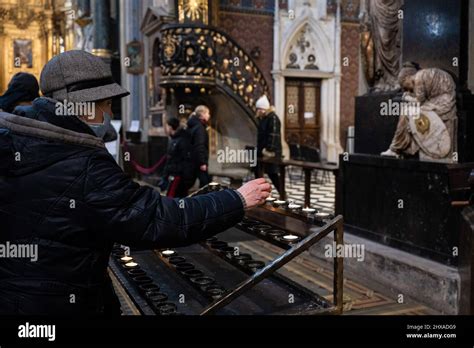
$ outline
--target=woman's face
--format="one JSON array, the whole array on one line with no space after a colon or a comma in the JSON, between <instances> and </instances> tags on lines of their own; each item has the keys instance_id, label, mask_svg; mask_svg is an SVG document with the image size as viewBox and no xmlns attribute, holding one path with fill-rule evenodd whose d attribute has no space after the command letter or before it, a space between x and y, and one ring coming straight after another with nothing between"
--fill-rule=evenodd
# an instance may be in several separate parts
<instances>
[{"instance_id":1,"label":"woman's face","mask_svg":"<svg viewBox=\"0 0 474 348\"><path fill-rule=\"evenodd\" d=\"M112 99L108 99L102 101L96 102L96 108L95 106L96 116L99 118L98 123L103 123L104 121L104 113L106 113L112 117L113 113L112 112Z\"/></svg>"},{"instance_id":2,"label":"woman's face","mask_svg":"<svg viewBox=\"0 0 474 348\"><path fill-rule=\"evenodd\" d=\"M99 124L104 123L104 113L106 113L112 117L113 113L112 112L112 99L106 99L108 100L104 100L96 102L95 101L94 110L94 115L90 116L83 116L81 117L85 122L93 124Z\"/></svg>"},{"instance_id":3,"label":"woman's face","mask_svg":"<svg viewBox=\"0 0 474 348\"><path fill-rule=\"evenodd\" d=\"M256 112L257 116L257 117L261 117L265 116L266 111L267 110L263 109L258 108Z\"/></svg>"},{"instance_id":4,"label":"woman's face","mask_svg":"<svg viewBox=\"0 0 474 348\"><path fill-rule=\"evenodd\" d=\"M211 115L210 117L210 113L209 110L205 110L200 116L205 122L209 122Z\"/></svg>"}]
</instances>

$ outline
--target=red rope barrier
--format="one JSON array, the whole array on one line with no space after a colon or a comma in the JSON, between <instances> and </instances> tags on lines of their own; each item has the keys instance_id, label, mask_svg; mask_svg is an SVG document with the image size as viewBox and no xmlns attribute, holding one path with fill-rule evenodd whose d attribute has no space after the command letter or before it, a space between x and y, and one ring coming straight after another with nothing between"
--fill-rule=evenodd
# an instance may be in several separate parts
<instances>
[{"instance_id":1,"label":"red rope barrier","mask_svg":"<svg viewBox=\"0 0 474 348\"><path fill-rule=\"evenodd\" d=\"M167 193L167 197L174 198L176 194L176 192L180 183L181 179L182 178L178 176L176 177L175 177L171 184L170 188L169 188Z\"/></svg>"},{"instance_id":2,"label":"red rope barrier","mask_svg":"<svg viewBox=\"0 0 474 348\"><path fill-rule=\"evenodd\" d=\"M124 150L129 153L130 157L130 162L135 170L141 174L148 175L154 173L166 160L166 154L161 157L159 161L152 166L150 167L144 167L137 162L131 157L131 153L125 140L122 143Z\"/></svg>"}]
</instances>

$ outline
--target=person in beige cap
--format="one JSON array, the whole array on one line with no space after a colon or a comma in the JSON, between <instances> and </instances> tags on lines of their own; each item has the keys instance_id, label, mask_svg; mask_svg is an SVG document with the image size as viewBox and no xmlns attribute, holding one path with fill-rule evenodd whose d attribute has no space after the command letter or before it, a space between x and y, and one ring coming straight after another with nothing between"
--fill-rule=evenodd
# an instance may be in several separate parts
<instances>
[{"instance_id":1,"label":"person in beige cap","mask_svg":"<svg viewBox=\"0 0 474 348\"><path fill-rule=\"evenodd\" d=\"M257 157L260 158L264 157L281 158L282 154L281 133L280 135L281 123L272 106L271 106L267 96L263 95L256 102L258 124L257 141ZM264 172L268 175L278 192L281 192L279 170L278 166L273 164L271 165L264 165ZM259 173L261 164L257 164L255 173Z\"/></svg>"},{"instance_id":2,"label":"person in beige cap","mask_svg":"<svg viewBox=\"0 0 474 348\"><path fill-rule=\"evenodd\" d=\"M271 186L262 179L251 181L237 190L228 189L178 201L161 195L151 187L142 187L126 176L104 146L101 130L107 118L111 118L111 100L129 95L127 91L113 81L109 67L99 58L83 51L67 51L48 61L41 74L40 85L44 97L37 98L29 109L21 116L0 112L0 215L1 225L0 244L31 246L36 252L29 258L3 258L0 263L0 315L67 315L120 314L119 305L107 273L108 260L114 243L144 248L161 248L183 246L206 239L238 223L242 218L245 210L264 203Z\"/></svg>"}]
</instances>

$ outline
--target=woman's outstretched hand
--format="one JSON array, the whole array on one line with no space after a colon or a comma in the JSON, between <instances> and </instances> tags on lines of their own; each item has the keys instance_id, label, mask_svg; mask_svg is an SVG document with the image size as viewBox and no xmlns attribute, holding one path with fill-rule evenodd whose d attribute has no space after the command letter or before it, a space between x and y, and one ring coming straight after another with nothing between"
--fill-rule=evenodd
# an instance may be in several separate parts
<instances>
[{"instance_id":1,"label":"woman's outstretched hand","mask_svg":"<svg viewBox=\"0 0 474 348\"><path fill-rule=\"evenodd\" d=\"M237 190L244 197L247 207L245 208L249 209L253 208L264 203L266 198L270 196L271 190L271 185L263 178L259 178L248 182L242 186Z\"/></svg>"}]
</instances>

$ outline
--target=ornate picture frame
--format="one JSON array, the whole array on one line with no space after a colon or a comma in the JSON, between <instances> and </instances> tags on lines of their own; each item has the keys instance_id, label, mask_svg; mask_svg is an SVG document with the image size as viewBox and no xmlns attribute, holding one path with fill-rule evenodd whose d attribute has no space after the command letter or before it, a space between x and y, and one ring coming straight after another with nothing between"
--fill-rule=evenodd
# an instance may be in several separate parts
<instances>
[{"instance_id":1,"label":"ornate picture frame","mask_svg":"<svg viewBox=\"0 0 474 348\"><path fill-rule=\"evenodd\" d=\"M33 68L33 53L32 44L33 46L32 40L28 39L13 39L13 45L14 59L13 66L17 68L25 67L29 69Z\"/></svg>"},{"instance_id":2,"label":"ornate picture frame","mask_svg":"<svg viewBox=\"0 0 474 348\"><path fill-rule=\"evenodd\" d=\"M126 59L128 59L127 73L136 75L144 73L144 57L143 52L144 48L142 42L135 40L130 42L126 46Z\"/></svg>"}]
</instances>

